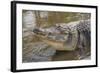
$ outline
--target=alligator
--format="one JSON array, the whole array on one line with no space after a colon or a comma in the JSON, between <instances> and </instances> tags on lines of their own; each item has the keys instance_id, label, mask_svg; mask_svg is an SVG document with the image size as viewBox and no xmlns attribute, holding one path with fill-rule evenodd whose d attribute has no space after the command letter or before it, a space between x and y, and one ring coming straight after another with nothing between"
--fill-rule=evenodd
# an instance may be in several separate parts
<instances>
[{"instance_id":1,"label":"alligator","mask_svg":"<svg viewBox=\"0 0 100 73\"><path fill-rule=\"evenodd\" d=\"M61 24L47 28L37 28L33 29L33 31L35 34L35 36L39 38L44 42L53 47L57 50L64 51L73 51L78 50L80 54L84 56L85 55L90 55L91 48L90 50L91 42L90 44L91 40L91 33L90 29L91 31L90 26L91 28L90 24L90 20L89 19L87 20L82 20L74 22L73 22L66 24ZM54 31L51 29L52 27L54 30Z\"/></svg>"}]
</instances>

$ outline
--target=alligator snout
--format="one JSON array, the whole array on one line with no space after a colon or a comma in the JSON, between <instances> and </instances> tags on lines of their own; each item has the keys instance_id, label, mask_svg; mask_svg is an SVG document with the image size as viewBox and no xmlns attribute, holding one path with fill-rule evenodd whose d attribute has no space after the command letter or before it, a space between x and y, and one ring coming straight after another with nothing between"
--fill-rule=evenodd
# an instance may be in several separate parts
<instances>
[{"instance_id":1,"label":"alligator snout","mask_svg":"<svg viewBox=\"0 0 100 73\"><path fill-rule=\"evenodd\" d=\"M40 30L36 28L32 30L34 31L33 32L38 34L40 31Z\"/></svg>"},{"instance_id":2,"label":"alligator snout","mask_svg":"<svg viewBox=\"0 0 100 73\"><path fill-rule=\"evenodd\" d=\"M38 35L43 35L41 36L45 35L45 33L39 29L38 28L34 28L36 29L33 29L33 32Z\"/></svg>"}]
</instances>

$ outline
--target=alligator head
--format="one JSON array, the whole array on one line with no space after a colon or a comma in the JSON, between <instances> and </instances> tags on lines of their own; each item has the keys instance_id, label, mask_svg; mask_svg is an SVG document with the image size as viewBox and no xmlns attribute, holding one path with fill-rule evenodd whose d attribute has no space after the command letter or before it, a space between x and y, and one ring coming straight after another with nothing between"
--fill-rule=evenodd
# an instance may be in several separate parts
<instances>
[{"instance_id":1,"label":"alligator head","mask_svg":"<svg viewBox=\"0 0 100 73\"><path fill-rule=\"evenodd\" d=\"M33 31L37 37L41 39L41 40L51 46L55 47L55 49L60 50L65 50L70 51L75 50L75 49L77 42L77 32L75 29L74 34L69 27L64 28L60 26L58 27L57 25L56 27L44 28L45 29L41 28L37 28L33 30Z\"/></svg>"}]
</instances>

